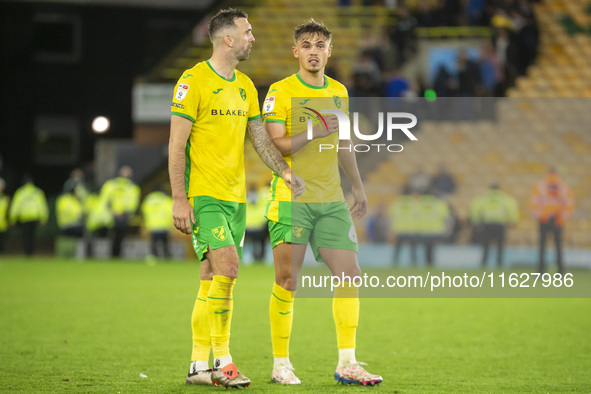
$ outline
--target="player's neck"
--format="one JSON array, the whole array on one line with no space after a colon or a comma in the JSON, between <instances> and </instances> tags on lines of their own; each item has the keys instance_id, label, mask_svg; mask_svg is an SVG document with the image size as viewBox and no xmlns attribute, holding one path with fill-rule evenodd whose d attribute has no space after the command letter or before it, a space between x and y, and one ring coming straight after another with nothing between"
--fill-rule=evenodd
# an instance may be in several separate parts
<instances>
[{"instance_id":1,"label":"player's neck","mask_svg":"<svg viewBox=\"0 0 591 394\"><path fill-rule=\"evenodd\" d=\"M211 58L208 61L210 65L215 71L219 75L227 79L232 79L234 75L235 69L239 61L236 59L230 58L223 55L213 54Z\"/></svg>"},{"instance_id":2,"label":"player's neck","mask_svg":"<svg viewBox=\"0 0 591 394\"><path fill-rule=\"evenodd\" d=\"M298 73L300 77L306 84L313 86L322 87L325 85L324 70L314 73L309 72L301 67Z\"/></svg>"}]
</instances>

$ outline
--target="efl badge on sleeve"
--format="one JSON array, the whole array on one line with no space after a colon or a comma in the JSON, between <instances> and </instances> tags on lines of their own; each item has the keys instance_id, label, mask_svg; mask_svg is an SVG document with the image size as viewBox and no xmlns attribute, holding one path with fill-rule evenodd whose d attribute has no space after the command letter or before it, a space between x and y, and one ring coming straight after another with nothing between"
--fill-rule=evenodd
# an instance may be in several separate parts
<instances>
[{"instance_id":1,"label":"efl badge on sleeve","mask_svg":"<svg viewBox=\"0 0 591 394\"><path fill-rule=\"evenodd\" d=\"M264 107L264 112L269 112L273 110L274 108L275 100L275 96L271 96L266 98L264 104L263 109Z\"/></svg>"},{"instance_id":2,"label":"efl badge on sleeve","mask_svg":"<svg viewBox=\"0 0 591 394\"><path fill-rule=\"evenodd\" d=\"M175 96L178 101L181 101L185 99L187 95L189 89L189 85L180 83L178 86L177 91Z\"/></svg>"}]
</instances>

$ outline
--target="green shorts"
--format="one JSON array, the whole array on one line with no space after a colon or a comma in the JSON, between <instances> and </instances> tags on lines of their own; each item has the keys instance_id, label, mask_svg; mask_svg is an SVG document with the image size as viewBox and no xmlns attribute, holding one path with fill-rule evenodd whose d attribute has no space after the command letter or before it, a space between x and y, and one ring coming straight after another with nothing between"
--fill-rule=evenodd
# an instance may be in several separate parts
<instances>
[{"instance_id":1,"label":"green shorts","mask_svg":"<svg viewBox=\"0 0 591 394\"><path fill-rule=\"evenodd\" d=\"M322 262L318 249L322 247L326 248L350 250L358 252L357 236L348 206L345 201L326 203L307 203L275 202L278 211L276 216L279 220L275 221L267 215L272 248L282 243L306 244L310 243L317 261Z\"/></svg>"},{"instance_id":2,"label":"green shorts","mask_svg":"<svg viewBox=\"0 0 591 394\"><path fill-rule=\"evenodd\" d=\"M207 196L197 196L192 198L192 203L196 220L196 224L192 225L192 229L191 238L193 246L200 261L206 258L205 255L209 249L218 249L225 246L235 245L240 259L242 255L242 248L244 243L246 212L246 204L219 200L215 198Z\"/></svg>"}]
</instances>

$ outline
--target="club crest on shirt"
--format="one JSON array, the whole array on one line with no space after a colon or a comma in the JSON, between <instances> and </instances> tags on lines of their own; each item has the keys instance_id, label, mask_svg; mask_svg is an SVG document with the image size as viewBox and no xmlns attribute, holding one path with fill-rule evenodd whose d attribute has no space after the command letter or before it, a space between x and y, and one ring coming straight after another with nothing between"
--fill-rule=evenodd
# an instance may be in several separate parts
<instances>
[{"instance_id":1,"label":"club crest on shirt","mask_svg":"<svg viewBox=\"0 0 591 394\"><path fill-rule=\"evenodd\" d=\"M275 101L275 96L270 96L265 99L265 100L263 108L265 113L272 111L274 109Z\"/></svg>"},{"instance_id":2,"label":"club crest on shirt","mask_svg":"<svg viewBox=\"0 0 591 394\"><path fill-rule=\"evenodd\" d=\"M243 101L245 101L247 96L246 97L246 92L243 88L239 88L240 96L241 97Z\"/></svg>"},{"instance_id":3,"label":"club crest on shirt","mask_svg":"<svg viewBox=\"0 0 591 394\"><path fill-rule=\"evenodd\" d=\"M185 99L186 97L190 86L186 84L182 84L182 83L178 85L177 91L175 97L178 101L181 101Z\"/></svg>"},{"instance_id":4,"label":"club crest on shirt","mask_svg":"<svg viewBox=\"0 0 591 394\"><path fill-rule=\"evenodd\" d=\"M337 96L333 96L334 102L337 107L337 108L341 108L341 98Z\"/></svg>"},{"instance_id":5,"label":"club crest on shirt","mask_svg":"<svg viewBox=\"0 0 591 394\"><path fill-rule=\"evenodd\" d=\"M224 241L227 237L227 231L225 227L226 226L220 226L213 229L212 228L212 233L217 240Z\"/></svg>"}]
</instances>

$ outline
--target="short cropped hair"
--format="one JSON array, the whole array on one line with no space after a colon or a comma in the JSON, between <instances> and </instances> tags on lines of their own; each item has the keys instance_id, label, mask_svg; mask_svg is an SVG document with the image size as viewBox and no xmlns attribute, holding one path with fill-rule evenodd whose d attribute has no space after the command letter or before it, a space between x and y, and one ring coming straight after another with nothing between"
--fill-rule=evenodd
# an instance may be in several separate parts
<instances>
[{"instance_id":1,"label":"short cropped hair","mask_svg":"<svg viewBox=\"0 0 591 394\"><path fill-rule=\"evenodd\" d=\"M228 8L219 11L210 21L208 25L208 32L210 39L213 44L214 37L219 31L227 27L235 26L234 20L239 18L243 18L247 19L248 17L247 13L240 9Z\"/></svg>"},{"instance_id":2,"label":"short cropped hair","mask_svg":"<svg viewBox=\"0 0 591 394\"><path fill-rule=\"evenodd\" d=\"M298 26L294 30L294 42L297 43L301 38L306 37L312 35L312 36L317 34L324 37L328 40L332 39L331 38L332 32L323 24L315 21L314 19L311 19Z\"/></svg>"}]
</instances>

